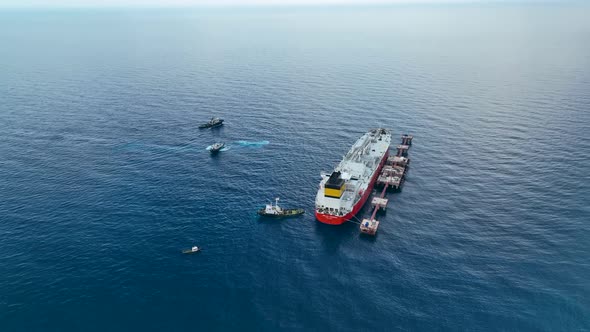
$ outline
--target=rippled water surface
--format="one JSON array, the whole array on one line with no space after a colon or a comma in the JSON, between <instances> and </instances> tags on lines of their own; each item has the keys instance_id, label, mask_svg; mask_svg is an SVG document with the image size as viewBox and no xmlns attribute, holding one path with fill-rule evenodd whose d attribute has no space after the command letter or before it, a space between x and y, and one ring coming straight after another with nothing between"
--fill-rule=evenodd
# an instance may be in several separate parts
<instances>
[{"instance_id":1,"label":"rippled water surface","mask_svg":"<svg viewBox=\"0 0 590 332\"><path fill-rule=\"evenodd\" d=\"M590 9L584 5L460 5L452 6L404 6L365 8L233 9L170 11L98 11L0 12L0 331L150 331L275 330L389 331L393 330L546 331L590 331L590 42ZM361 238L355 223L334 227L316 223L312 213L320 172L331 170L354 141L368 129L380 126L392 129L397 143L401 133L413 132L412 166L402 193L394 194L376 239ZM304 217L280 221L258 219L254 211L277 195L285 206L302 206L309 212ZM214 115L225 118L225 127L198 131L197 126ZM213 156L205 149L216 141L226 142L228 149ZM182 255L179 251L194 244L204 247L200 255Z\"/></svg>"}]
</instances>

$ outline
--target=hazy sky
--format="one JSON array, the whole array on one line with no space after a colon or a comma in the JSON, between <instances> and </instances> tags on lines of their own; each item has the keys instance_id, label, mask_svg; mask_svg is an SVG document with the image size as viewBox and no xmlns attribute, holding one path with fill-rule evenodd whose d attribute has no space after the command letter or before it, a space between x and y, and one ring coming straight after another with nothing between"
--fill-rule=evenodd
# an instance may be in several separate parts
<instances>
[{"instance_id":1,"label":"hazy sky","mask_svg":"<svg viewBox=\"0 0 590 332\"><path fill-rule=\"evenodd\" d=\"M478 2L486 0L0 0L0 7L100 7L110 7L115 6L119 7L136 6L176 6L213 5L221 5L223 6L232 5L298 5L296 4L309 5L342 4L377 4L400 3L446 3L469 2ZM487 0L496 2L505 0Z\"/></svg>"}]
</instances>

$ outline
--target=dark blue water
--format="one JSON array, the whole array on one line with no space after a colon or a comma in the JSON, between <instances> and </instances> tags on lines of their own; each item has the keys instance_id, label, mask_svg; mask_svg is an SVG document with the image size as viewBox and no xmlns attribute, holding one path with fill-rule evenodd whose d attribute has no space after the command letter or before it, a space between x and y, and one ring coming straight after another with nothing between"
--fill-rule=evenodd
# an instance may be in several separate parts
<instances>
[{"instance_id":1,"label":"dark blue water","mask_svg":"<svg viewBox=\"0 0 590 332\"><path fill-rule=\"evenodd\" d=\"M459 5L359 8L239 9L171 11L98 11L2 12L0 19L0 331L150 331L276 330L389 331L393 330L538 331L590 331L590 9L584 5ZM317 223L311 213L321 170L330 170L360 135L377 125L393 129L396 144L401 133L413 132L412 165L403 192L395 194L375 240L361 237L355 224L334 227ZM309 213L302 218L279 221L259 220L254 211L277 195L285 206L303 206ZM227 125L218 130L197 130L198 125L214 115L225 118ZM229 149L212 158L205 148L217 140L227 142ZM181 255L180 250L195 244L205 248L198 256Z\"/></svg>"}]
</instances>

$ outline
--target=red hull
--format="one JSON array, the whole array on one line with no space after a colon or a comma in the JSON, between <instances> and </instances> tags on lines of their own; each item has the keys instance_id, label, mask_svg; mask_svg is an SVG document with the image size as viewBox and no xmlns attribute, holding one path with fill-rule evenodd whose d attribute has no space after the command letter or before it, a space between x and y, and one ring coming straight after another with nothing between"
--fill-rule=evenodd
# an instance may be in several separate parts
<instances>
[{"instance_id":1,"label":"red hull","mask_svg":"<svg viewBox=\"0 0 590 332\"><path fill-rule=\"evenodd\" d=\"M384 155L367 188L364 192L361 198L353 208L352 212L349 213L343 216L337 216L325 214L318 213L316 209L315 215L317 220L323 223L333 225L339 225L351 219L361 210L373 189L374 185L389 154L388 150Z\"/></svg>"}]
</instances>

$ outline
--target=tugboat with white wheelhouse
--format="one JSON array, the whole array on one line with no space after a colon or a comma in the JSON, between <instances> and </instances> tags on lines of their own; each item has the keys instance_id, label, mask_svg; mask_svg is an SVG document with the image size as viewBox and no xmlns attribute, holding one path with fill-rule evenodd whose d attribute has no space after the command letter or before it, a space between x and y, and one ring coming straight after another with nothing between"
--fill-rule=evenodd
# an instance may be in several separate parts
<instances>
[{"instance_id":1,"label":"tugboat with white wheelhouse","mask_svg":"<svg viewBox=\"0 0 590 332\"><path fill-rule=\"evenodd\" d=\"M265 208L258 210L258 215L266 217L279 218L297 216L301 215L305 213L304 209L298 208L291 209L287 209L281 208L278 204L279 199L278 196L275 200L275 205L271 204L266 204Z\"/></svg>"}]
</instances>

